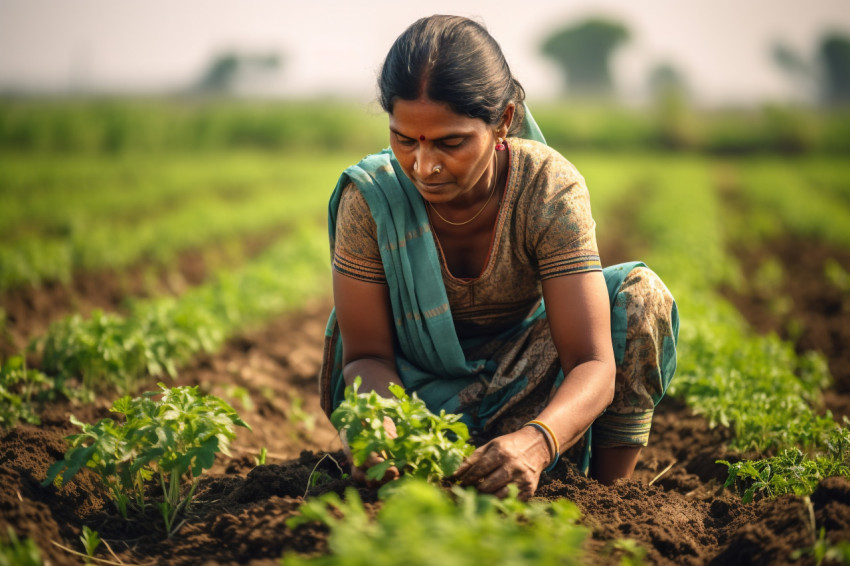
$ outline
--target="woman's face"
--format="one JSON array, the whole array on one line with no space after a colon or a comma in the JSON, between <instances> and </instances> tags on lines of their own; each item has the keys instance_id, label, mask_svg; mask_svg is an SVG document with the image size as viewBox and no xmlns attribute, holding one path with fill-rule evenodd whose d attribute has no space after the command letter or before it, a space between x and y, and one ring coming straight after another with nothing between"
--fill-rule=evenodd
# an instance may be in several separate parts
<instances>
[{"instance_id":1,"label":"woman's face","mask_svg":"<svg viewBox=\"0 0 850 566\"><path fill-rule=\"evenodd\" d=\"M490 189L496 171L494 165L494 149L498 135L504 137L508 127L493 127L479 119L457 114L446 104L422 98L415 100L396 100L389 118L390 134L390 145L400 165L425 200L434 204L452 202L461 205L474 202Z\"/></svg>"}]
</instances>

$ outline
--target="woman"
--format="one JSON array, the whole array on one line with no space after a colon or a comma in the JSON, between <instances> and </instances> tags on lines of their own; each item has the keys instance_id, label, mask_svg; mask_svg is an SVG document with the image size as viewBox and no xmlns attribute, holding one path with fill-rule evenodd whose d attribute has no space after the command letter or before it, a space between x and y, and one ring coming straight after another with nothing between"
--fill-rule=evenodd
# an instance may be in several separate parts
<instances>
[{"instance_id":1,"label":"woman","mask_svg":"<svg viewBox=\"0 0 850 566\"><path fill-rule=\"evenodd\" d=\"M603 483L630 476L648 436L652 413L674 372L678 318L674 301L662 282L640 262L601 269L585 181L568 160L546 146L538 128L524 106L524 90L513 77L497 43L479 24L461 17L435 16L417 21L396 40L385 61L379 79L381 105L389 116L390 148L344 171L330 201L329 218L335 309L329 321L320 384L323 408L329 415L342 400L344 387L361 375L362 389L388 396L387 384L398 383L424 400L431 410L460 413L481 445L457 472L456 478L485 492L506 495L508 484L515 483L524 499L533 495L543 471L552 468L562 452ZM354 478L363 479L363 470L353 469Z\"/></svg>"}]
</instances>

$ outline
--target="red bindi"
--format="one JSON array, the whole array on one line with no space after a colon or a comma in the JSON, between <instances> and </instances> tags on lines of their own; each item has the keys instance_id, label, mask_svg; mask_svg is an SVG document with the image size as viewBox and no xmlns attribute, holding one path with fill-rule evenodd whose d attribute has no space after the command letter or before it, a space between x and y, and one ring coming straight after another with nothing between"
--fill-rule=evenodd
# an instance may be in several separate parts
<instances>
[{"instance_id":1,"label":"red bindi","mask_svg":"<svg viewBox=\"0 0 850 566\"><path fill-rule=\"evenodd\" d=\"M420 135L420 138L419 136L420 141L425 141L425 139L426 139L424 135Z\"/></svg>"}]
</instances>

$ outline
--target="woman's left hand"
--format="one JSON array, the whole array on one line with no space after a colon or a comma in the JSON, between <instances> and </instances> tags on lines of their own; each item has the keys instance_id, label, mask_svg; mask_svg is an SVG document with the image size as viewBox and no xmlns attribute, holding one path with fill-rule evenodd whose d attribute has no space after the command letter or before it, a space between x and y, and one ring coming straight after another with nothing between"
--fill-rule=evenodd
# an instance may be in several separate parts
<instances>
[{"instance_id":1,"label":"woman's left hand","mask_svg":"<svg viewBox=\"0 0 850 566\"><path fill-rule=\"evenodd\" d=\"M478 449L459 467L453 476L463 485L474 485L480 492L494 494L501 498L508 496L508 484L516 484L519 489L518 497L523 500L528 500L535 492L542 472L549 463L551 455L546 441L543 435L533 427L527 426L515 432L494 439Z\"/></svg>"}]
</instances>

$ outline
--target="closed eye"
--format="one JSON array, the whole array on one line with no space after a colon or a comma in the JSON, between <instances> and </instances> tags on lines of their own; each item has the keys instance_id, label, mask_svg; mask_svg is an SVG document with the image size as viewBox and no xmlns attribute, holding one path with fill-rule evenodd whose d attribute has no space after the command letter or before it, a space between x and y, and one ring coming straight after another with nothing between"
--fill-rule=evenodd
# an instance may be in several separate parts
<instances>
[{"instance_id":1,"label":"closed eye","mask_svg":"<svg viewBox=\"0 0 850 566\"><path fill-rule=\"evenodd\" d=\"M417 142L414 139L403 136L396 132L392 132L395 136L397 143L405 147L412 147Z\"/></svg>"},{"instance_id":2,"label":"closed eye","mask_svg":"<svg viewBox=\"0 0 850 566\"><path fill-rule=\"evenodd\" d=\"M464 144L464 138L444 138L446 139L439 140L439 144L443 147L449 149L453 149L458 148Z\"/></svg>"}]
</instances>

